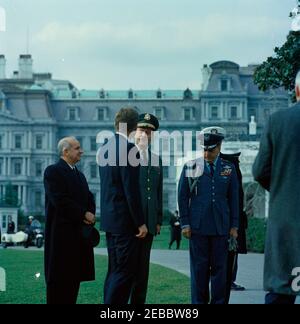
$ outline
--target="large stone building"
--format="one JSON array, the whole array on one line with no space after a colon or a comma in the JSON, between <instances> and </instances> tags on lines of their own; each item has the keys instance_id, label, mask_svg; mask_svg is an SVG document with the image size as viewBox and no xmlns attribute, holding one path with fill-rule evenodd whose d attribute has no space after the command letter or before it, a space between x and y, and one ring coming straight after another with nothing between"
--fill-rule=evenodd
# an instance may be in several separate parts
<instances>
[{"instance_id":1,"label":"large stone building","mask_svg":"<svg viewBox=\"0 0 300 324\"><path fill-rule=\"evenodd\" d=\"M160 89L141 91L130 89L122 91L111 91L104 89L94 90L79 90L69 81L53 79L50 73L33 73L33 62L30 55L21 55L19 59L19 68L11 78L6 78L6 58L1 54L0 59L0 195L4 196L6 186L10 181L18 196L23 210L27 213L43 213L44 198L43 181L44 168L57 160L56 144L61 137L73 135L79 139L85 152L80 167L87 177L92 191L96 196L97 205L99 209L100 195L99 176L95 157L97 149L96 138L97 133L102 130L113 130L114 116L121 107L133 105L141 112L153 113L160 119L161 129L171 132L175 130L183 131L188 130L198 131L207 126L218 125L225 127L227 131L227 141L241 141L258 140L268 115L279 109L285 109L290 105L287 93L281 90L264 93L259 91L253 82L253 73L255 66L241 67L233 62L221 61L203 67L203 83L199 90L184 89L180 90L168 90ZM176 167L165 167L164 199L165 209L174 209L176 205ZM249 123L252 115L255 122L256 133L249 134ZM171 148L172 155L176 156L177 149ZM195 136L192 141L195 148Z\"/></svg>"}]
</instances>

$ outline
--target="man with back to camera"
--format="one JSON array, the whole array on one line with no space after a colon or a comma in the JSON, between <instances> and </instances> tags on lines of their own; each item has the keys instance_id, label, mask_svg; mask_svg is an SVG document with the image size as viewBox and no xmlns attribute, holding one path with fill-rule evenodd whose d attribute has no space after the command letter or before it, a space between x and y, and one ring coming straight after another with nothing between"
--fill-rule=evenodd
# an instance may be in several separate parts
<instances>
[{"instance_id":1,"label":"man with back to camera","mask_svg":"<svg viewBox=\"0 0 300 324\"><path fill-rule=\"evenodd\" d=\"M59 141L58 148L60 159L56 164L50 166L45 170L44 177L44 182L46 197L45 255L45 274L47 286L47 304L75 304L79 290L80 282L95 280L94 258L93 247L87 244L84 240L82 234L82 229L84 224L94 225L95 221L95 204L93 195L90 191L85 177L75 166L81 159L83 152L78 141L72 137L67 137Z\"/></svg>"},{"instance_id":2,"label":"man with back to camera","mask_svg":"<svg viewBox=\"0 0 300 324\"><path fill-rule=\"evenodd\" d=\"M253 173L255 180L259 182L264 188L270 192L269 214L266 239L264 271L264 289L268 292L265 299L265 304L294 304L296 297L299 293L293 285L293 281L298 274L293 274L293 269L300 267L300 234L299 202L300 176L299 170L300 152L300 143L299 139L300 131L300 70L296 77L296 81L295 90L298 103L288 109L281 110L271 115L265 128L261 141L259 152L253 166Z\"/></svg>"},{"instance_id":3,"label":"man with back to camera","mask_svg":"<svg viewBox=\"0 0 300 324\"><path fill-rule=\"evenodd\" d=\"M139 245L139 240L144 239L148 233L142 209L139 185L139 162L135 164L134 158L139 159L138 149L135 145L129 142L129 138L136 129L139 116L136 110L132 108L123 108L116 114L115 121L116 134L101 148L98 154L98 160L100 172L101 190L101 228L106 234L107 247L109 258L108 270L104 286L104 303L117 305L120 304L127 304L133 287L137 265L137 256Z\"/></svg>"},{"instance_id":4,"label":"man with back to camera","mask_svg":"<svg viewBox=\"0 0 300 324\"><path fill-rule=\"evenodd\" d=\"M227 269L228 241L229 237L237 238L238 224L238 184L237 175L233 164L219 157L222 143L225 135L225 130L219 127L211 127L203 130L204 136L204 168L203 172L192 178L188 172L188 165L184 166L179 183L178 192L178 203L183 236L190 240L191 279L192 299L192 304L206 304L210 302L212 304L226 304L226 281ZM195 161L197 166L201 166L201 158ZM209 294L209 282L211 282L211 300Z\"/></svg>"}]
</instances>

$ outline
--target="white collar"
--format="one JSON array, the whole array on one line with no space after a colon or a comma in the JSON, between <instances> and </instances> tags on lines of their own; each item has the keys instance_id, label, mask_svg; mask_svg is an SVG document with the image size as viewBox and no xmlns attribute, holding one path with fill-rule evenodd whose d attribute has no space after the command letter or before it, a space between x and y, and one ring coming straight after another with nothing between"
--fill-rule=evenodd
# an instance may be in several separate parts
<instances>
[{"instance_id":1,"label":"white collar","mask_svg":"<svg viewBox=\"0 0 300 324\"><path fill-rule=\"evenodd\" d=\"M73 166L68 163L67 163L72 170L75 170L76 169L75 166Z\"/></svg>"}]
</instances>

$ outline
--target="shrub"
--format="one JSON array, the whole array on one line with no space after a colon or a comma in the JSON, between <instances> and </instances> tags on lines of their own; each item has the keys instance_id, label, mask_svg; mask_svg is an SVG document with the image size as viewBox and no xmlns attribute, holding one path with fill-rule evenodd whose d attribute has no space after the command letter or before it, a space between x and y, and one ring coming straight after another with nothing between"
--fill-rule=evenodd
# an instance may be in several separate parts
<instances>
[{"instance_id":1,"label":"shrub","mask_svg":"<svg viewBox=\"0 0 300 324\"><path fill-rule=\"evenodd\" d=\"M247 237L247 247L249 252L264 253L265 242L266 232L266 220L264 219L257 218L251 217L253 218L249 218L248 222Z\"/></svg>"}]
</instances>

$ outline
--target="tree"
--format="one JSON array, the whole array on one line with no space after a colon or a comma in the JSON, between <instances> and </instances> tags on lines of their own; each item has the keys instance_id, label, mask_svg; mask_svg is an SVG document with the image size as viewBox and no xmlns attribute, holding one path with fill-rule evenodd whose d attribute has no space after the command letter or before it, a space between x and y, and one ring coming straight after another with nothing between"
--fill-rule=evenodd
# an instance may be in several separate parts
<instances>
[{"instance_id":1,"label":"tree","mask_svg":"<svg viewBox=\"0 0 300 324\"><path fill-rule=\"evenodd\" d=\"M296 75L300 68L300 31L291 31L288 35L285 43L280 47L276 47L274 50L276 56L270 57L257 68L254 74L254 81L258 86L260 90L265 91L271 88L283 88L292 92L292 100L295 101L294 88ZM296 7L291 15L289 16L295 18L300 12L300 1L297 9Z\"/></svg>"},{"instance_id":2,"label":"tree","mask_svg":"<svg viewBox=\"0 0 300 324\"><path fill-rule=\"evenodd\" d=\"M271 88L278 88L282 87L289 91L293 91L295 84L295 78L297 73L300 69L300 31L296 32L290 32L285 43L281 48L277 47L274 49L275 57L270 57L256 69L254 76L254 81L258 86L260 90L265 91ZM294 95L293 100L294 102Z\"/></svg>"}]
</instances>

